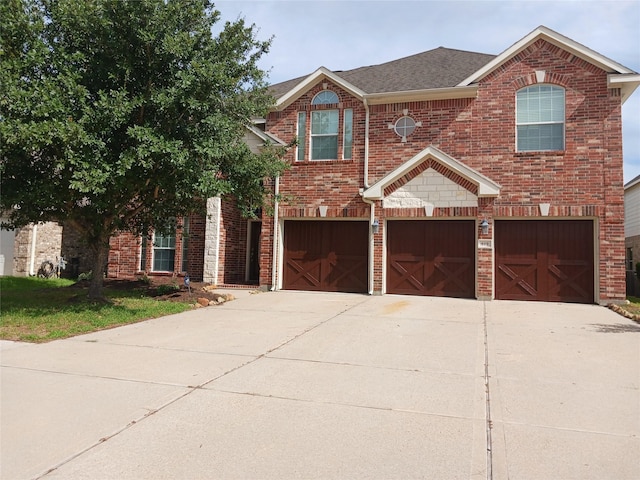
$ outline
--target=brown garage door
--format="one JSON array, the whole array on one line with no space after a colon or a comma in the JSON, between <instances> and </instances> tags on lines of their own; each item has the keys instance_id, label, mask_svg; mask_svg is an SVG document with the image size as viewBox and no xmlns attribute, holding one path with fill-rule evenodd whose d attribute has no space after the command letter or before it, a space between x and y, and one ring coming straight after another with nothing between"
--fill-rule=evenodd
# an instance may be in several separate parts
<instances>
[{"instance_id":1,"label":"brown garage door","mask_svg":"<svg viewBox=\"0 0 640 480\"><path fill-rule=\"evenodd\" d=\"M368 222L338 221L284 221L284 268L283 283L285 289L366 293L368 274Z\"/></svg>"},{"instance_id":2,"label":"brown garage door","mask_svg":"<svg viewBox=\"0 0 640 480\"><path fill-rule=\"evenodd\" d=\"M473 298L475 294L475 221L444 221L434 220L432 221L389 221L387 227L387 292L401 294Z\"/></svg>"},{"instance_id":3,"label":"brown garage door","mask_svg":"<svg viewBox=\"0 0 640 480\"><path fill-rule=\"evenodd\" d=\"M594 253L593 222L589 220L545 220L535 221L506 220L495 222L496 298L501 299L594 303Z\"/></svg>"}]
</instances>

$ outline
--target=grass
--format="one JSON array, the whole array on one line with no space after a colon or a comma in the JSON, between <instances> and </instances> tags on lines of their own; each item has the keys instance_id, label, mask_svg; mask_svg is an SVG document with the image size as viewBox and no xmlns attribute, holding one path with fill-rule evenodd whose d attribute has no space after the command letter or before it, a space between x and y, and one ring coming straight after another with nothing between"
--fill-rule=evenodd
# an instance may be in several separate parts
<instances>
[{"instance_id":1,"label":"grass","mask_svg":"<svg viewBox=\"0 0 640 480\"><path fill-rule=\"evenodd\" d=\"M623 308L629 312L638 315L640 315L640 297L628 296L627 299L631 303L624 305L622 305L622 309Z\"/></svg>"},{"instance_id":2,"label":"grass","mask_svg":"<svg viewBox=\"0 0 640 480\"><path fill-rule=\"evenodd\" d=\"M40 343L105 329L181 312L192 308L187 303L159 301L146 296L140 291L131 290L125 291L105 289L104 293L110 302L106 303L90 302L86 297L87 289L74 286L74 281L62 279L45 279L30 277L0 277L0 339Z\"/></svg>"}]
</instances>

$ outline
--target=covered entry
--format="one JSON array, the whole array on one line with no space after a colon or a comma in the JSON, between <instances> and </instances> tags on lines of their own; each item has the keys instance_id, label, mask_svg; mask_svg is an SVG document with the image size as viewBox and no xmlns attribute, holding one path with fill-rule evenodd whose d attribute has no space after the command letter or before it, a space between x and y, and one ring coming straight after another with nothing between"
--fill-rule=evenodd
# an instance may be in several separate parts
<instances>
[{"instance_id":1,"label":"covered entry","mask_svg":"<svg viewBox=\"0 0 640 480\"><path fill-rule=\"evenodd\" d=\"M475 220L450 220L412 221L397 220L387 222L387 275L386 292L399 294L475 298Z\"/></svg>"},{"instance_id":2,"label":"covered entry","mask_svg":"<svg viewBox=\"0 0 640 480\"><path fill-rule=\"evenodd\" d=\"M369 226L367 221L284 221L284 260L283 287L287 289L363 293L367 293L368 277L368 240Z\"/></svg>"},{"instance_id":3,"label":"covered entry","mask_svg":"<svg viewBox=\"0 0 640 480\"><path fill-rule=\"evenodd\" d=\"M495 276L496 298L502 299L594 303L594 237L592 220L496 220L495 225Z\"/></svg>"}]
</instances>

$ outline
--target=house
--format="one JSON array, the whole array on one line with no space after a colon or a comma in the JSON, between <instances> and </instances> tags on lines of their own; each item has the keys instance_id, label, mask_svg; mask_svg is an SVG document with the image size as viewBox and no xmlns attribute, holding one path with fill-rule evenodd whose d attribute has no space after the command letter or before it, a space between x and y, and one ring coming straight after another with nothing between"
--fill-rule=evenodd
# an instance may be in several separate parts
<instances>
[{"instance_id":1,"label":"house","mask_svg":"<svg viewBox=\"0 0 640 480\"><path fill-rule=\"evenodd\" d=\"M0 276L32 276L37 275L43 262L49 261L56 266L59 258L64 258L66 262L66 268L60 275L70 278L77 278L79 272L91 270L91 260L87 249L83 247L78 234L70 226L63 226L55 222L44 222L40 223L33 223L14 230L0 229Z\"/></svg>"},{"instance_id":2,"label":"house","mask_svg":"<svg viewBox=\"0 0 640 480\"><path fill-rule=\"evenodd\" d=\"M277 101L271 113L251 131L254 146L267 139L285 144L297 139L297 146L287 154L292 167L268 186L283 199L257 221L240 218L230 199L209 199L206 219L190 219L178 227L174 236L154 238L152 245L123 235L113 240L109 275L189 271L191 277L218 284L254 282L264 288L526 300L599 303L623 300L625 291L621 105L640 84L639 74L542 25L496 56L441 48L385 63L346 71L334 71L321 67L309 75L271 86ZM188 227L187 248L179 232Z\"/></svg>"},{"instance_id":3,"label":"house","mask_svg":"<svg viewBox=\"0 0 640 480\"><path fill-rule=\"evenodd\" d=\"M640 261L640 175L627 183L624 187L625 221L625 244L626 258L627 280L627 294L636 296L640 296L640 278L637 277L640 273L636 266Z\"/></svg>"}]
</instances>

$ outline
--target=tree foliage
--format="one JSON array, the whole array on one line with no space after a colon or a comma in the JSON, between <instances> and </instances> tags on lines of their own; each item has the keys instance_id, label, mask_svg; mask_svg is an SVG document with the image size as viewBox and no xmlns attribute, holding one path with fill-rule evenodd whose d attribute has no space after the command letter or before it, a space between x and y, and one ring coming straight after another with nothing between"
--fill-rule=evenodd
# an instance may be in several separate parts
<instances>
[{"instance_id":1,"label":"tree foliage","mask_svg":"<svg viewBox=\"0 0 640 480\"><path fill-rule=\"evenodd\" d=\"M3 0L0 5L0 188L0 209L10 213L10 227L51 220L71 224L80 232L94 252L96 271L106 260L109 238L118 231L146 232L150 226L161 227L168 219L201 210L206 198L220 194L233 194L246 213L261 205L266 197L262 179L280 174L284 167L279 149L267 148L259 155L252 154L241 138L252 118L264 116L273 102L267 91L266 74L258 66L258 60L268 52L269 41L257 41L253 27L240 20L218 27L219 15L209 0ZM101 275L93 275L100 280L90 295L101 295ZM211 35L215 27L221 32Z\"/></svg>"}]
</instances>

